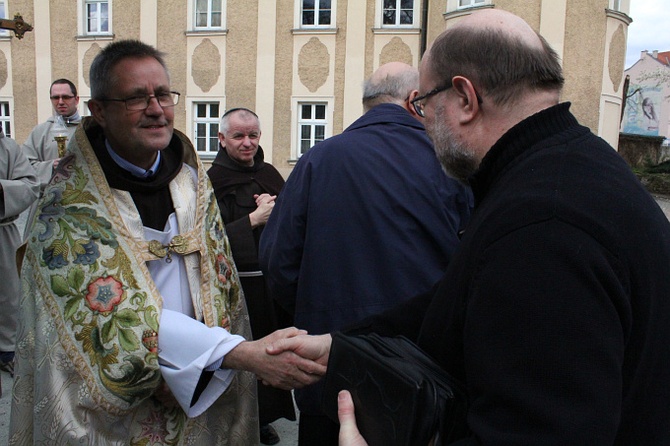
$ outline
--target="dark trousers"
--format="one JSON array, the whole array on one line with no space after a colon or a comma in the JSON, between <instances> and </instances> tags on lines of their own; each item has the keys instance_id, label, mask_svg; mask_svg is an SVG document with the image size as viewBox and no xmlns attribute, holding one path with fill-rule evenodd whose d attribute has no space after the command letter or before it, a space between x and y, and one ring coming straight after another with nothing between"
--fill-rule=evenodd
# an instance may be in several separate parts
<instances>
[{"instance_id":1,"label":"dark trousers","mask_svg":"<svg viewBox=\"0 0 670 446\"><path fill-rule=\"evenodd\" d=\"M299 437L298 446L338 446L339 424L332 421L326 416L305 415L301 413L299 424Z\"/></svg>"}]
</instances>

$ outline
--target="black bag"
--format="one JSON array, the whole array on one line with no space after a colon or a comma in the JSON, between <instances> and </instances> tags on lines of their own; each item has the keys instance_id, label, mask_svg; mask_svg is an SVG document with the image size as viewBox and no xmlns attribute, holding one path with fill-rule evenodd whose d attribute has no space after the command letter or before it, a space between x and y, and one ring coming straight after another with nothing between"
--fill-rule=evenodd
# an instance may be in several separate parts
<instances>
[{"instance_id":1,"label":"black bag","mask_svg":"<svg viewBox=\"0 0 670 446\"><path fill-rule=\"evenodd\" d=\"M437 365L416 345L404 337L382 337L377 334L349 336L334 332L330 353L322 400L322 410L337 423L337 394L343 389L351 392L359 430L370 446L390 446L427 445L434 438L436 445L445 444L465 436L467 431L465 422L466 402L465 394L460 384Z\"/></svg>"}]
</instances>

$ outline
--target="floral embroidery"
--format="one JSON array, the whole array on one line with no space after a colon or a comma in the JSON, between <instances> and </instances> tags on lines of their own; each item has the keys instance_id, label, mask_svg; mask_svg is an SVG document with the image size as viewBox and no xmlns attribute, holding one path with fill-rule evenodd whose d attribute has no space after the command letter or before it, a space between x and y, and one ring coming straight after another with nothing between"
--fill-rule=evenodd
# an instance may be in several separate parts
<instances>
[{"instance_id":1,"label":"floral embroidery","mask_svg":"<svg viewBox=\"0 0 670 446\"><path fill-rule=\"evenodd\" d=\"M52 180L55 183L59 183L66 180L70 178L74 170L74 161L76 160L76 156L71 153L61 159L56 168L53 175Z\"/></svg>"},{"instance_id":2,"label":"floral embroidery","mask_svg":"<svg viewBox=\"0 0 670 446\"><path fill-rule=\"evenodd\" d=\"M168 433L165 426L165 421L161 413L157 412L152 412L149 416L140 422L142 428L141 437L148 440L149 444L165 444L165 440Z\"/></svg>"},{"instance_id":3,"label":"floral embroidery","mask_svg":"<svg viewBox=\"0 0 670 446\"><path fill-rule=\"evenodd\" d=\"M50 275L51 291L62 300L63 317L91 364L97 371L102 386L131 405L150 396L161 378L157 362L157 352L143 346L140 337L143 329L158 330L159 311L149 300L145 291L140 291L132 264L125 251L120 249L116 234L104 211L99 215L98 200L90 190L91 176L74 163L77 156L73 156L59 169L40 206L39 227L33 235L41 244L41 261L54 273Z\"/></svg>"},{"instance_id":4,"label":"floral embroidery","mask_svg":"<svg viewBox=\"0 0 670 446\"><path fill-rule=\"evenodd\" d=\"M113 277L109 276L107 277L101 277L97 279L88 286L88 293L86 296L86 301L89 307L93 310L101 313L107 316L122 301L123 291L123 284Z\"/></svg>"},{"instance_id":5,"label":"floral embroidery","mask_svg":"<svg viewBox=\"0 0 670 446\"><path fill-rule=\"evenodd\" d=\"M51 290L50 301L59 306L65 328L89 364L98 389L107 397L112 394L126 404L108 399L112 404L124 409L141 404L152 396L162 381L158 363L158 334L160 310L153 296L149 295L143 274L137 271L138 264L133 254L118 242L118 234L112 224L114 214L110 215L104 198L106 190L97 190L95 182L99 174L78 163L79 153L63 158L40 206L40 219L32 235L34 249L38 249L38 257ZM207 246L206 269L207 285L211 292L205 305L211 306L204 313L207 320L235 330L249 330L244 319L235 319L231 308L237 308L241 294L235 274L231 253L214 195L210 193L207 198L208 206L198 227L207 228L203 235ZM164 444L179 440L171 433L182 432L187 419L177 406L172 414L162 419L144 420L142 438L137 443L145 446L153 442Z\"/></svg>"},{"instance_id":6,"label":"floral embroidery","mask_svg":"<svg viewBox=\"0 0 670 446\"><path fill-rule=\"evenodd\" d=\"M49 189L43 203L37 222L44 226L44 231L38 237L39 241L44 241L53 237L58 227L58 221L66 212L60 204L62 197L62 191L54 188L53 189Z\"/></svg>"},{"instance_id":7,"label":"floral embroidery","mask_svg":"<svg viewBox=\"0 0 670 446\"><path fill-rule=\"evenodd\" d=\"M64 258L63 254L55 254L55 248L51 248L43 251L42 257L44 261L49 269L54 270L62 267L67 265L68 263Z\"/></svg>"},{"instance_id":8,"label":"floral embroidery","mask_svg":"<svg viewBox=\"0 0 670 446\"><path fill-rule=\"evenodd\" d=\"M218 274L217 275L218 279L222 284L226 284L232 273L232 269L230 264L227 258L221 254L217 254L217 270Z\"/></svg>"},{"instance_id":9,"label":"floral embroidery","mask_svg":"<svg viewBox=\"0 0 670 446\"><path fill-rule=\"evenodd\" d=\"M100 252L98 246L92 240L83 244L79 244L80 248L77 252L74 261L75 264L89 265L93 264L97 260L100 255Z\"/></svg>"}]
</instances>

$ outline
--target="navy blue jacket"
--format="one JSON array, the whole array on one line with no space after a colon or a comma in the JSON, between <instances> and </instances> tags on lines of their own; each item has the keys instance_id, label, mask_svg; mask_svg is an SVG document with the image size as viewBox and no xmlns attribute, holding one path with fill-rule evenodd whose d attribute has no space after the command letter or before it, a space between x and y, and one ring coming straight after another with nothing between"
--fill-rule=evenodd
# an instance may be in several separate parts
<instances>
[{"instance_id":1,"label":"navy blue jacket","mask_svg":"<svg viewBox=\"0 0 670 446\"><path fill-rule=\"evenodd\" d=\"M260 240L259 259L273 294L280 304L294 314L296 327L307 329L311 334L328 333L387 309L431 288L441 277L458 243L457 233L469 218L472 202L470 190L444 174L422 124L399 105L383 104L370 110L342 133L316 145L300 158L280 195Z\"/></svg>"}]
</instances>

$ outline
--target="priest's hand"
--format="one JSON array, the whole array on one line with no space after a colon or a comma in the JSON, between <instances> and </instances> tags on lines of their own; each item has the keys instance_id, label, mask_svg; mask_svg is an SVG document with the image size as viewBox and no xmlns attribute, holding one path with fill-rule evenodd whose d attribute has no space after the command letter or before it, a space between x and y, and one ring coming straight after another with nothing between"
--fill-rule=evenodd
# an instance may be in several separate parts
<instances>
[{"instance_id":1,"label":"priest's hand","mask_svg":"<svg viewBox=\"0 0 670 446\"><path fill-rule=\"evenodd\" d=\"M279 330L259 340L242 342L225 356L222 367L231 369L246 370L255 373L262 382L285 390L300 388L315 383L325 372L325 366L308 358L304 358L292 351L288 350L272 355L267 352L269 346L281 340L307 334L303 331L293 327Z\"/></svg>"},{"instance_id":2,"label":"priest's hand","mask_svg":"<svg viewBox=\"0 0 670 446\"><path fill-rule=\"evenodd\" d=\"M332 338L330 334L318 335L311 335L304 334L296 336L280 339L269 346L267 350L268 354L277 355L285 352L290 351L304 358L312 360L323 366L324 375L328 360L330 349L332 342Z\"/></svg>"}]
</instances>

